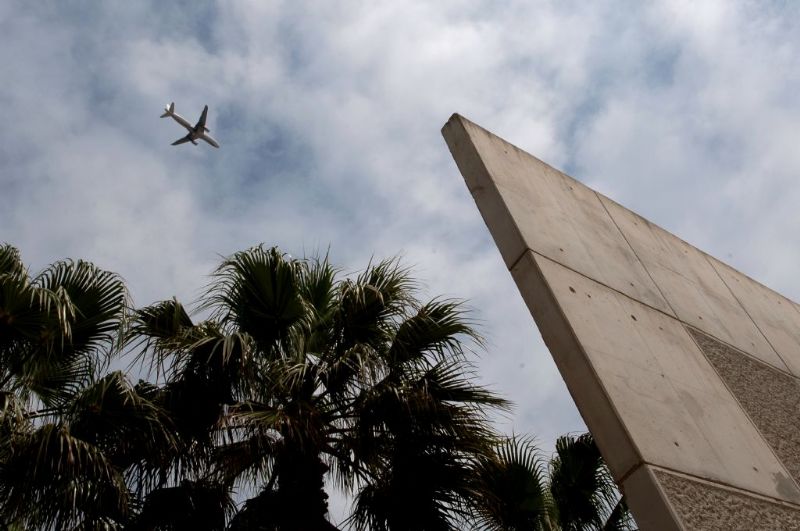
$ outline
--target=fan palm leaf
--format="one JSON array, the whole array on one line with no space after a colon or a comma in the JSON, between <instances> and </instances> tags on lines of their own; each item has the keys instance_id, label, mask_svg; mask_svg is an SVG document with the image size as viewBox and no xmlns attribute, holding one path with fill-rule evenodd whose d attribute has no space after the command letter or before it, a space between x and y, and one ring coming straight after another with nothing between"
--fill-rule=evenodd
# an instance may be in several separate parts
<instances>
[{"instance_id":1,"label":"fan palm leaf","mask_svg":"<svg viewBox=\"0 0 800 531\"><path fill-rule=\"evenodd\" d=\"M0 314L5 314L6 325L0 327L0 350L6 357L10 373L18 380L18 384L36 393L46 405L53 406L66 400L91 379L98 364L104 363L119 346L117 339L124 323L127 294L122 280L116 275L101 270L86 262L61 261L52 265L29 282L25 277L4 276L0 278Z\"/></svg>"},{"instance_id":2,"label":"fan palm leaf","mask_svg":"<svg viewBox=\"0 0 800 531\"><path fill-rule=\"evenodd\" d=\"M141 465L140 472L145 472L148 468L163 469L168 467L170 458L176 454L178 442L174 434L174 427L166 411L155 403L139 394L122 372L116 371L108 374L81 391L66 412L65 418L73 435L102 449L109 460L120 469L127 469L133 465ZM143 478L140 474L137 478L141 484Z\"/></svg>"},{"instance_id":3,"label":"fan palm leaf","mask_svg":"<svg viewBox=\"0 0 800 531\"><path fill-rule=\"evenodd\" d=\"M213 310L213 316L225 326L233 326L253 337L264 353L274 355L276 350L286 338L290 328L302 318L306 310L304 302L299 291L298 280L300 265L276 249L259 246L237 253L223 262L215 272L210 286L201 307Z\"/></svg>"},{"instance_id":4,"label":"fan palm leaf","mask_svg":"<svg viewBox=\"0 0 800 531\"><path fill-rule=\"evenodd\" d=\"M23 523L26 528L47 529L63 529L84 526L93 526L97 523L121 522L127 517L130 506L130 497L122 476L99 448L72 435L65 425L46 424L31 432L14 437L11 442L9 455L0 466L0 495L4 501L0 505L0 515L4 520Z\"/></svg>"},{"instance_id":5,"label":"fan palm leaf","mask_svg":"<svg viewBox=\"0 0 800 531\"><path fill-rule=\"evenodd\" d=\"M546 463L532 439L512 437L498 442L494 453L483 456L476 462L474 480L475 496L472 500L476 518L477 528L495 531L507 530L512 531L533 531L554 529L555 519L555 509L549 489Z\"/></svg>"},{"instance_id":6,"label":"fan palm leaf","mask_svg":"<svg viewBox=\"0 0 800 531\"><path fill-rule=\"evenodd\" d=\"M609 517L618 505L619 496L612 478L592 437L588 432L578 436L567 435L558 438L556 445L556 453L550 465L551 490L562 529L567 530L603 529ZM618 520L624 520L624 515L614 516Z\"/></svg>"}]
</instances>

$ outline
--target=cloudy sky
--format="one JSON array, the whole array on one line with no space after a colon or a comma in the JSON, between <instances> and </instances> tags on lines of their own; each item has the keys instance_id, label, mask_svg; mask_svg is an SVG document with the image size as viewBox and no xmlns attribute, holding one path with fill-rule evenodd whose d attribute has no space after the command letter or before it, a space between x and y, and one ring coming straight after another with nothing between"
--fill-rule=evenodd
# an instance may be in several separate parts
<instances>
[{"instance_id":1,"label":"cloudy sky","mask_svg":"<svg viewBox=\"0 0 800 531\"><path fill-rule=\"evenodd\" d=\"M363 268L371 258L401 254L425 285L425 294L468 299L489 342L478 364L481 380L517 403L515 414L499 421L504 430L534 434L547 449L557 435L584 427L438 130L456 111L793 299L800 300L800 3L707 1L595 2L508 0L414 2L348 1L36 2L5 0L0 1L0 240L17 245L33 272L63 257L84 258L124 276L138 306L169 297L193 301L220 257L264 241L298 257L326 249L347 272ZM191 121L209 103L209 127L223 148L168 144L185 134L175 122L157 118L169 101Z\"/></svg>"}]
</instances>

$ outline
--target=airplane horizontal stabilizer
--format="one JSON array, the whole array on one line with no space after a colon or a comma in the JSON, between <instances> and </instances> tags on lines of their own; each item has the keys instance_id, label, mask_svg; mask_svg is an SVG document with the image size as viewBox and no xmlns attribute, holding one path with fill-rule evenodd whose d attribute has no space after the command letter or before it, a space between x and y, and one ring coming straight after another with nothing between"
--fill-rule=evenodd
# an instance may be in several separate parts
<instances>
[{"instance_id":1,"label":"airplane horizontal stabilizer","mask_svg":"<svg viewBox=\"0 0 800 531\"><path fill-rule=\"evenodd\" d=\"M162 118L170 116L174 111L175 106L174 102L171 102L169 106L165 107L165 111L160 117Z\"/></svg>"}]
</instances>

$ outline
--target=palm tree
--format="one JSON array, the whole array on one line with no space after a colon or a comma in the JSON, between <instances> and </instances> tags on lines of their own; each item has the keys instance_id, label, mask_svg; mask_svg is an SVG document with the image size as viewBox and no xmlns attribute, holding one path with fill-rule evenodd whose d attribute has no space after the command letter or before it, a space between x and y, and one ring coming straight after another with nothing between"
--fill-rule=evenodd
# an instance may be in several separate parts
<instances>
[{"instance_id":1,"label":"palm tree","mask_svg":"<svg viewBox=\"0 0 800 531\"><path fill-rule=\"evenodd\" d=\"M418 301L408 272L391 259L371 264L358 276L341 279L327 259L295 260L274 248L260 246L233 255L220 265L198 307L209 317L195 324L178 301L166 301L137 311L131 338L139 344L140 358L163 381L158 400L174 420L186 461L207 464L191 478L225 485L232 490L258 486L231 521L231 529L336 529L327 520L326 478L357 495L357 509L351 521L361 529L453 529L456 516L465 512L471 495L468 463L474 462L496 442L486 417L490 410L508 407L506 402L473 383L465 355L465 340L478 339L459 303L445 300ZM416 513L409 519L409 506Z\"/></svg>"},{"instance_id":2,"label":"palm tree","mask_svg":"<svg viewBox=\"0 0 800 531\"><path fill-rule=\"evenodd\" d=\"M393 259L370 264L363 273L342 279L326 259L296 260L273 248L256 247L233 255L219 266L197 308L206 318L196 323L176 299L136 310L122 342L129 300L121 279L86 262L60 261L31 278L14 248L0 246L0 528L178 530L202 529L329 530L326 484L332 482L356 497L348 524L359 530L451 530L480 524L489 529L623 529L626 515L590 436L560 438L546 478L544 463L528 440L503 441L492 431L487 415L509 404L474 382L465 346L481 343L459 302L437 299L421 302L408 272ZM153 378L134 385L122 371L108 371L108 365L126 341Z\"/></svg>"},{"instance_id":3,"label":"palm tree","mask_svg":"<svg viewBox=\"0 0 800 531\"><path fill-rule=\"evenodd\" d=\"M6 524L28 528L53 529L82 526L111 528L125 519L131 508L131 499L118 460L126 460L126 449L115 442L108 446L110 432L120 428L118 419L113 419L116 427L99 422L110 417L103 397L117 392L115 407L139 413L147 406L141 402L130 403L120 374L99 380L97 376L118 346L118 331L123 323L127 296L121 279L86 262L59 261L31 278L16 249L4 244L0 249L0 518Z\"/></svg>"},{"instance_id":4,"label":"palm tree","mask_svg":"<svg viewBox=\"0 0 800 531\"><path fill-rule=\"evenodd\" d=\"M620 495L593 439L589 433L576 436L568 435L557 438L555 455L548 461L543 458L531 439L512 437L499 444L494 454L484 458L475 470L476 490L482 494L474 508L479 527L488 530L537 530L550 531L627 530L635 528L624 500Z\"/></svg>"}]
</instances>

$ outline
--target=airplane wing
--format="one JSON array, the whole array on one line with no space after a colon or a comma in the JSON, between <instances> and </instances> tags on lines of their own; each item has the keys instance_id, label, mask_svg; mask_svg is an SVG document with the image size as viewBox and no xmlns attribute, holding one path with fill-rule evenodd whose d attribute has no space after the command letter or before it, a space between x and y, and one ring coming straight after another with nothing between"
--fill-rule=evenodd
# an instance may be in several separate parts
<instances>
[{"instance_id":1,"label":"airplane wing","mask_svg":"<svg viewBox=\"0 0 800 531\"><path fill-rule=\"evenodd\" d=\"M195 126L195 130L204 130L207 116L208 109L208 105L206 105L203 110L201 116L199 120Z\"/></svg>"},{"instance_id":2,"label":"airplane wing","mask_svg":"<svg viewBox=\"0 0 800 531\"><path fill-rule=\"evenodd\" d=\"M179 139L172 143L173 146L185 143L191 141L191 133L186 135L186 136Z\"/></svg>"}]
</instances>

